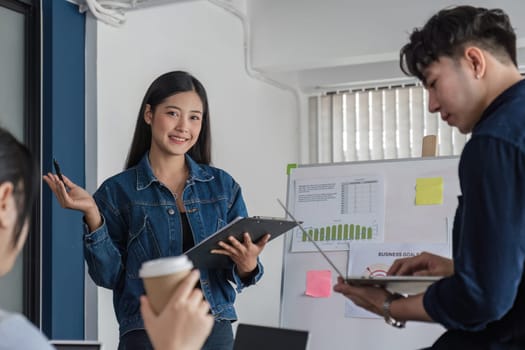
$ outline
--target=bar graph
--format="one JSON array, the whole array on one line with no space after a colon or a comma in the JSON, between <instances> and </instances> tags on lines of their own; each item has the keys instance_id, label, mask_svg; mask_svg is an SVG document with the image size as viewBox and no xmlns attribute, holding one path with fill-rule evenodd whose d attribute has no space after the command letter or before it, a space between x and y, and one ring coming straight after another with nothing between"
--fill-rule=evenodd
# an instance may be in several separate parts
<instances>
[{"instance_id":1,"label":"bar graph","mask_svg":"<svg viewBox=\"0 0 525 350\"><path fill-rule=\"evenodd\" d=\"M341 241L364 240L373 240L373 228L356 224L339 224L316 228L309 228L307 231L315 242L327 241ZM305 242L309 240L307 233L302 233L302 241Z\"/></svg>"},{"instance_id":2,"label":"bar graph","mask_svg":"<svg viewBox=\"0 0 525 350\"><path fill-rule=\"evenodd\" d=\"M315 246L310 242L310 238L326 251L349 250L349 243L357 241L370 242L380 242L384 240L383 232L384 218L384 184L381 176L374 174L361 174L356 176L297 180L293 185L295 202L293 210L295 216L302 221L306 234L299 229L294 230L292 247L292 251L297 252L315 251Z\"/></svg>"}]
</instances>

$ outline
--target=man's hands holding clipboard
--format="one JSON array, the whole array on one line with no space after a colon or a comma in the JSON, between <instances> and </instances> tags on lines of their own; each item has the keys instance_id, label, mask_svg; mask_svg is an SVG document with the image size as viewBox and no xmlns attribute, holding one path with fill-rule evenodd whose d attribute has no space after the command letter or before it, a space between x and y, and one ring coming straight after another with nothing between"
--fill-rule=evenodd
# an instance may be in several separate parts
<instances>
[{"instance_id":1,"label":"man's hands holding clipboard","mask_svg":"<svg viewBox=\"0 0 525 350\"><path fill-rule=\"evenodd\" d=\"M422 302L424 292L429 285L444 277L450 276L454 273L453 260L433 254L424 252L414 257L397 259L387 271L387 276L376 278L348 279L338 278L338 282L334 287L334 291L342 294L360 307L384 317L387 323L399 328L403 327L406 319L425 321L432 321L423 309ZM396 299L403 299L402 306L398 308L398 315L401 314L400 321L392 316L391 305ZM423 310L423 312L417 312L413 310Z\"/></svg>"}]
</instances>

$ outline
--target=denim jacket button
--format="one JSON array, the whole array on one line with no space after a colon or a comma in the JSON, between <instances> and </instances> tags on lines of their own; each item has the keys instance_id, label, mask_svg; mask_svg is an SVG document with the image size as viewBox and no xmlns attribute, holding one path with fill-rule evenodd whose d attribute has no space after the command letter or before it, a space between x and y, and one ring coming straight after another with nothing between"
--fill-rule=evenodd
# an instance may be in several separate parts
<instances>
[{"instance_id":1,"label":"denim jacket button","mask_svg":"<svg viewBox=\"0 0 525 350\"><path fill-rule=\"evenodd\" d=\"M173 215L175 212L176 211L172 208L170 208L169 207L168 212L169 215Z\"/></svg>"}]
</instances>

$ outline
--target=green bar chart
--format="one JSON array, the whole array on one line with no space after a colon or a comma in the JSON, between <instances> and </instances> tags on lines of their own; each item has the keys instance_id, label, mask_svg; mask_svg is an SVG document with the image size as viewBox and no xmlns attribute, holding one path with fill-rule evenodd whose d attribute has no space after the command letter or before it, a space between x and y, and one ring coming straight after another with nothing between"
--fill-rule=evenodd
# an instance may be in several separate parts
<instances>
[{"instance_id":1,"label":"green bar chart","mask_svg":"<svg viewBox=\"0 0 525 350\"><path fill-rule=\"evenodd\" d=\"M372 227L363 226L358 224L338 224L334 225L307 229L308 233L313 240L317 242L341 241L362 240L373 240L373 231ZM302 236L302 241L305 242L309 240L308 235L304 232Z\"/></svg>"}]
</instances>

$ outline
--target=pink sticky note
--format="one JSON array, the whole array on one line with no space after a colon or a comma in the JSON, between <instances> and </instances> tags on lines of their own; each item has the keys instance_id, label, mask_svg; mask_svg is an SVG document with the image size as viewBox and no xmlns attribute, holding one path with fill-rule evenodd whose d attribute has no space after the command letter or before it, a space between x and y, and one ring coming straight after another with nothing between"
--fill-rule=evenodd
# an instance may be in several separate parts
<instances>
[{"instance_id":1,"label":"pink sticky note","mask_svg":"<svg viewBox=\"0 0 525 350\"><path fill-rule=\"evenodd\" d=\"M331 296L332 284L331 270L311 270L307 271L306 280L306 289L305 294L308 296L320 298L327 297Z\"/></svg>"}]
</instances>

